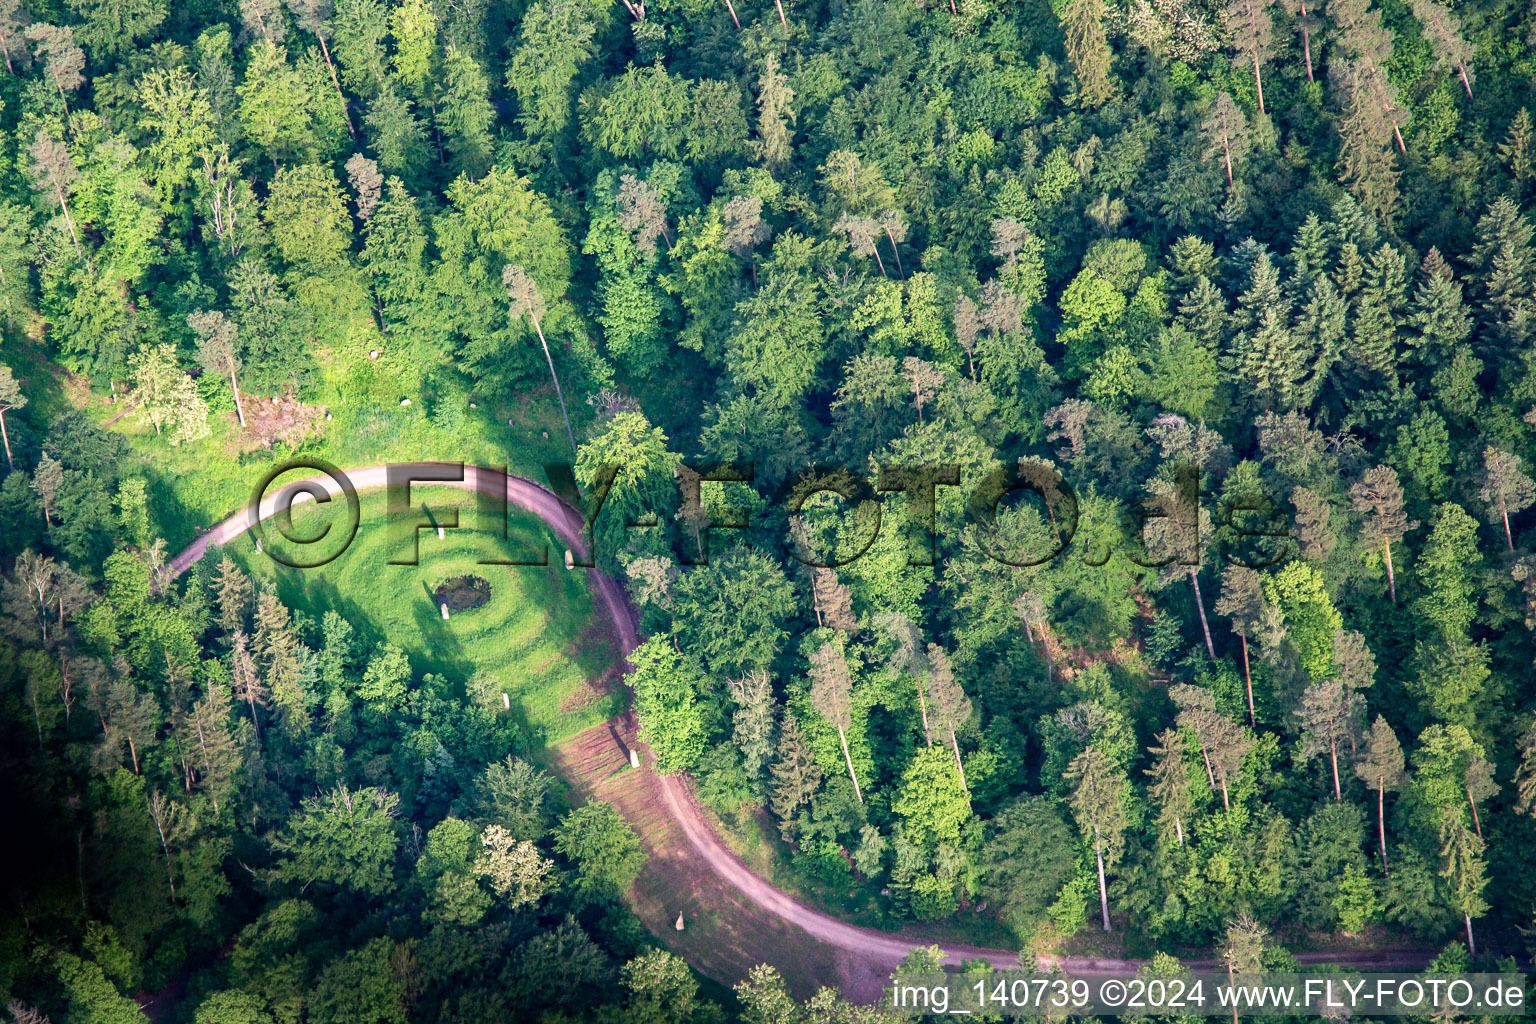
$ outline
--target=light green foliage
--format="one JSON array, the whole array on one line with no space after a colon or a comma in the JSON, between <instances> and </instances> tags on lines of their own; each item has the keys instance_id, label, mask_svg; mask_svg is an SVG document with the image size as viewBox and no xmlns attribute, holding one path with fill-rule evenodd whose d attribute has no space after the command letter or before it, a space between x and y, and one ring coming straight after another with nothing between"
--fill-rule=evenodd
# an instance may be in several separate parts
<instances>
[{"instance_id":1,"label":"light green foliage","mask_svg":"<svg viewBox=\"0 0 1536 1024\"><path fill-rule=\"evenodd\" d=\"M891 807L902 819L906 836L911 842L928 847L941 842L955 844L959 842L962 828L971 817L969 802L962 787L951 752L941 745L919 750L903 774L900 791Z\"/></svg>"},{"instance_id":2,"label":"light green foliage","mask_svg":"<svg viewBox=\"0 0 1536 1024\"><path fill-rule=\"evenodd\" d=\"M352 242L352 222L344 201L340 182L328 165L302 164L283 168L273 179L269 196L263 208L263 216L278 252L289 265L324 272L346 261Z\"/></svg>"},{"instance_id":3,"label":"light green foliage","mask_svg":"<svg viewBox=\"0 0 1536 1024\"><path fill-rule=\"evenodd\" d=\"M415 873L426 894L426 913L429 918L469 926L478 925L492 905L491 895L479 883L480 876L485 873L482 857L480 835L472 823L456 818L448 818L436 825L427 835L424 849L415 866Z\"/></svg>"},{"instance_id":4,"label":"light green foliage","mask_svg":"<svg viewBox=\"0 0 1536 1024\"><path fill-rule=\"evenodd\" d=\"M555 847L575 868L574 887L579 892L592 897L618 897L626 891L645 863L646 856L635 833L610 805L599 801L590 801L565 816L555 830Z\"/></svg>"},{"instance_id":5,"label":"light green foliage","mask_svg":"<svg viewBox=\"0 0 1536 1024\"><path fill-rule=\"evenodd\" d=\"M383 644L370 659L357 690L359 696L372 711L381 714L386 714L398 707L405 695L411 680L411 668L403 650L392 644Z\"/></svg>"},{"instance_id":6,"label":"light green foliage","mask_svg":"<svg viewBox=\"0 0 1536 1024\"><path fill-rule=\"evenodd\" d=\"M379 937L333 961L321 971L311 1001L310 1018L319 1024L347 1024L358 1021L369 1021L375 1024L406 1024L406 982L401 976L399 955L403 950L387 937Z\"/></svg>"},{"instance_id":7,"label":"light green foliage","mask_svg":"<svg viewBox=\"0 0 1536 1024\"><path fill-rule=\"evenodd\" d=\"M583 132L596 147L617 158L627 160L643 157L672 159L681 154L690 111L689 82L671 74L660 64L646 68L629 67L621 75L582 95L580 104Z\"/></svg>"},{"instance_id":8,"label":"light green foliage","mask_svg":"<svg viewBox=\"0 0 1536 1024\"><path fill-rule=\"evenodd\" d=\"M632 652L629 659L634 668L626 678L634 691L642 738L654 753L656 769L666 775L692 768L702 756L706 742L706 735L697 701L701 677L693 663L677 653L666 636L654 636Z\"/></svg>"},{"instance_id":9,"label":"light green foliage","mask_svg":"<svg viewBox=\"0 0 1536 1024\"><path fill-rule=\"evenodd\" d=\"M510 263L525 268L544 296L563 296L569 284L570 256L565 237L546 200L511 169L496 168L476 182L461 177L447 189L451 208L435 222L438 257L433 279L440 296L438 329L455 339L471 370L482 376L512 380L543 371L532 329L523 317L509 315L501 270ZM554 333L554 311L543 320L546 333Z\"/></svg>"},{"instance_id":10,"label":"light green foliage","mask_svg":"<svg viewBox=\"0 0 1536 1024\"><path fill-rule=\"evenodd\" d=\"M395 818L399 797L379 789L352 790L341 786L330 793L306 799L280 835L273 839L273 849L284 857L278 873L301 884L321 882L364 895L379 895L394 886L393 870L397 841Z\"/></svg>"},{"instance_id":11,"label":"light green foliage","mask_svg":"<svg viewBox=\"0 0 1536 1024\"><path fill-rule=\"evenodd\" d=\"M345 137L345 128L323 63L318 56L292 64L282 48L264 41L257 45L250 65L236 90L239 98L239 118L247 138L278 162L312 162L333 156L339 149L339 139Z\"/></svg>"},{"instance_id":12,"label":"light green foliage","mask_svg":"<svg viewBox=\"0 0 1536 1024\"><path fill-rule=\"evenodd\" d=\"M574 104L573 84L581 68L594 54L593 40L597 26L587 4L573 0L547 0L528 6L519 26L519 39L506 73L507 86L516 94L519 102L519 121L528 136L550 140L563 132L572 119Z\"/></svg>"},{"instance_id":13,"label":"light green foliage","mask_svg":"<svg viewBox=\"0 0 1536 1024\"><path fill-rule=\"evenodd\" d=\"M1419 615L1449 640L1464 637L1476 614L1478 603L1478 576L1481 560L1476 541L1477 527L1475 520L1459 505L1447 501L1437 508L1415 570L1424 590L1414 603Z\"/></svg>"},{"instance_id":14,"label":"light green foliage","mask_svg":"<svg viewBox=\"0 0 1536 1024\"><path fill-rule=\"evenodd\" d=\"M1343 626L1343 618L1329 598L1321 572L1306 562L1290 562L1278 572L1267 573L1264 580L1265 601L1280 609L1287 631L1299 654L1303 667L1314 680L1326 679L1332 672L1333 635Z\"/></svg>"}]
</instances>

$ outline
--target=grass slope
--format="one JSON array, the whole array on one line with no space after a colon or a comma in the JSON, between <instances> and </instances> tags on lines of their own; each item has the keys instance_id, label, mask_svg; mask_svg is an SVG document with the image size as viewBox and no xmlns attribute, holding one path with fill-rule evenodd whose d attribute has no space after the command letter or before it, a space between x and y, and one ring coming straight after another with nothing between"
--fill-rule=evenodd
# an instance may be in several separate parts
<instances>
[{"instance_id":1,"label":"grass slope","mask_svg":"<svg viewBox=\"0 0 1536 1024\"><path fill-rule=\"evenodd\" d=\"M317 618L335 609L369 642L388 640L405 650L416 673L439 673L465 688L479 671L496 680L492 693L507 692L531 747L553 743L622 712L624 700L610 624L594 614L583 573L563 569L563 546L536 516L511 507L506 540L478 530L474 496L449 488L413 485L412 501L440 519L457 508L460 528L447 530L441 541L430 528L419 533L419 565L394 565L390 560L410 557L410 541L397 542L401 516L392 529L384 490L361 493L361 521L354 542L328 565L312 569L288 568L267 556L280 547L276 530L268 528L269 553L257 553L249 534L225 548L256 576L273 582L284 602ZM455 613L445 622L431 593L441 582L464 574L482 577L491 584L490 600L481 607ZM343 529L345 506L304 504L294 509L292 536L315 536L328 521ZM547 542L548 566L482 565L482 560L532 557Z\"/></svg>"}]
</instances>

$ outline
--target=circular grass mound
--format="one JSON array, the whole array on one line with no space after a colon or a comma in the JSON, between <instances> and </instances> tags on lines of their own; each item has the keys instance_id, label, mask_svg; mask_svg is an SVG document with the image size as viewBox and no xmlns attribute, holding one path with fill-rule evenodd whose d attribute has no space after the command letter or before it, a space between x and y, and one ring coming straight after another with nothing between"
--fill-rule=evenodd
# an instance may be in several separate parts
<instances>
[{"instance_id":1,"label":"circular grass mound","mask_svg":"<svg viewBox=\"0 0 1536 1024\"><path fill-rule=\"evenodd\" d=\"M611 623L595 613L583 572L565 570L560 557L565 545L534 514L509 506L505 540L481 520L473 493L433 485L412 485L413 512L390 520L384 490L360 492L360 522L353 542L329 564L313 569L288 568L257 552L249 533L224 548L246 568L272 586L285 603L319 621L327 611L338 611L370 646L387 640L405 650L417 678L434 672L456 683L460 692L500 712L504 694L532 742L551 744L620 713L625 705ZM347 526L345 502L295 505L290 536L317 537L328 522L336 534ZM436 590L459 579L479 580L484 596L472 613L442 618ZM412 524L418 520L448 524L457 511L458 528L444 528L442 540L431 526L414 532L417 565L391 564L412 559ZM282 543L275 529L268 528L272 548ZM543 554L547 564L519 565L506 562L538 562Z\"/></svg>"},{"instance_id":2,"label":"circular grass mound","mask_svg":"<svg viewBox=\"0 0 1536 1024\"><path fill-rule=\"evenodd\" d=\"M491 597L491 586L488 580L476 575L462 575L443 581L433 591L434 600L447 607L450 612L467 611L481 607L488 603Z\"/></svg>"}]
</instances>

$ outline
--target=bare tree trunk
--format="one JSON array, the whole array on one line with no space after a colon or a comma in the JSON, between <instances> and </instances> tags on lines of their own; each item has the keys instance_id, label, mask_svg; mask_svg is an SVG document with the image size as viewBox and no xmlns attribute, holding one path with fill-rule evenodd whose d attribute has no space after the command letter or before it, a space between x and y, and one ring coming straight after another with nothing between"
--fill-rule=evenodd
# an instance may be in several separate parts
<instances>
[{"instance_id":1,"label":"bare tree trunk","mask_svg":"<svg viewBox=\"0 0 1536 1024\"><path fill-rule=\"evenodd\" d=\"M70 232L73 244L77 251L77 256L84 262L83 253L73 221L67 205L67 201L62 188L55 184L55 188L60 204L62 213Z\"/></svg>"},{"instance_id":2,"label":"bare tree trunk","mask_svg":"<svg viewBox=\"0 0 1536 1024\"><path fill-rule=\"evenodd\" d=\"M1224 126L1223 128L1223 143L1226 175L1230 186L1234 184L1231 157L1230 142Z\"/></svg>"},{"instance_id":3,"label":"bare tree trunk","mask_svg":"<svg viewBox=\"0 0 1536 1024\"><path fill-rule=\"evenodd\" d=\"M1256 728L1256 718L1251 677L1248 649L1245 631L1239 631L1243 658L1246 693L1251 727Z\"/></svg>"},{"instance_id":4,"label":"bare tree trunk","mask_svg":"<svg viewBox=\"0 0 1536 1024\"><path fill-rule=\"evenodd\" d=\"M8 434L5 425L4 411L0 409L0 439L3 439L6 456L10 470L14 471L15 467L12 452L9 445Z\"/></svg>"},{"instance_id":5,"label":"bare tree trunk","mask_svg":"<svg viewBox=\"0 0 1536 1024\"><path fill-rule=\"evenodd\" d=\"M1502 515L1503 525L1506 536L1506 540L1508 551L1512 553L1514 551L1511 532L1509 524L1508 512L1506 510Z\"/></svg>"},{"instance_id":6,"label":"bare tree trunk","mask_svg":"<svg viewBox=\"0 0 1536 1024\"><path fill-rule=\"evenodd\" d=\"M246 421L243 412L243 408L235 372L232 370L230 374L232 389L237 410L237 416L239 424L243 429L246 425Z\"/></svg>"},{"instance_id":7,"label":"bare tree trunk","mask_svg":"<svg viewBox=\"0 0 1536 1024\"><path fill-rule=\"evenodd\" d=\"M1330 756L1332 771L1334 792L1336 801L1341 801L1341 791L1338 771L1337 746L1336 737L1330 735Z\"/></svg>"},{"instance_id":8,"label":"bare tree trunk","mask_svg":"<svg viewBox=\"0 0 1536 1024\"><path fill-rule=\"evenodd\" d=\"M1481 840L1482 837L1479 814L1477 806L1470 793L1467 796L1473 819L1476 833Z\"/></svg>"},{"instance_id":9,"label":"bare tree trunk","mask_svg":"<svg viewBox=\"0 0 1536 1024\"><path fill-rule=\"evenodd\" d=\"M1468 98L1472 98L1472 91L1464 63L1458 62L1458 69L1460 77L1466 91Z\"/></svg>"},{"instance_id":10,"label":"bare tree trunk","mask_svg":"<svg viewBox=\"0 0 1536 1024\"><path fill-rule=\"evenodd\" d=\"M351 138L356 139L356 133L350 117L346 98L340 86L338 77L322 32L317 30L315 34L319 42L337 95L340 102L344 120Z\"/></svg>"},{"instance_id":11,"label":"bare tree trunk","mask_svg":"<svg viewBox=\"0 0 1536 1024\"><path fill-rule=\"evenodd\" d=\"M1304 56L1307 78L1309 82L1315 82L1310 52L1310 34L1307 25L1307 15L1306 6L1304 0L1300 6Z\"/></svg>"},{"instance_id":12,"label":"bare tree trunk","mask_svg":"<svg viewBox=\"0 0 1536 1024\"><path fill-rule=\"evenodd\" d=\"M163 811L156 814L152 803L150 809L161 842L166 864L170 893L173 900L175 899L176 889L173 872L173 866L164 829L162 817Z\"/></svg>"},{"instance_id":13,"label":"bare tree trunk","mask_svg":"<svg viewBox=\"0 0 1536 1024\"><path fill-rule=\"evenodd\" d=\"M8 73L14 74L14 69L11 56L9 49L9 40L7 36L0 32L0 47L3 47L5 61Z\"/></svg>"},{"instance_id":14,"label":"bare tree trunk","mask_svg":"<svg viewBox=\"0 0 1536 1024\"><path fill-rule=\"evenodd\" d=\"M724 0L737 30L741 31L741 25L735 9L732 0Z\"/></svg>"},{"instance_id":15,"label":"bare tree trunk","mask_svg":"<svg viewBox=\"0 0 1536 1024\"><path fill-rule=\"evenodd\" d=\"M1387 845L1385 836L1384 815L1384 778L1378 776L1378 817L1379 837L1384 877L1389 877Z\"/></svg>"},{"instance_id":16,"label":"bare tree trunk","mask_svg":"<svg viewBox=\"0 0 1536 1024\"><path fill-rule=\"evenodd\" d=\"M1201 751L1204 764L1208 777L1208 785L1215 788L1216 782L1214 774L1207 750L1202 739L1201 742Z\"/></svg>"},{"instance_id":17,"label":"bare tree trunk","mask_svg":"<svg viewBox=\"0 0 1536 1024\"><path fill-rule=\"evenodd\" d=\"M775 0L776 7L781 21L781 25L787 28L787 20L786 20L782 4L782 0Z\"/></svg>"},{"instance_id":18,"label":"bare tree trunk","mask_svg":"<svg viewBox=\"0 0 1536 1024\"><path fill-rule=\"evenodd\" d=\"M893 248L893 255L897 264L899 274L903 280L905 279L904 268L901 261L897 244L888 227L885 227L885 233ZM972 373L974 379L974 367Z\"/></svg>"},{"instance_id":19,"label":"bare tree trunk","mask_svg":"<svg viewBox=\"0 0 1536 1024\"><path fill-rule=\"evenodd\" d=\"M574 436L560 383L553 362L552 357L538 319L530 302L529 309L530 315L543 349L553 382L554 382L568 433L568 439L574 454L577 448L574 440Z\"/></svg>"},{"instance_id":20,"label":"bare tree trunk","mask_svg":"<svg viewBox=\"0 0 1536 1024\"><path fill-rule=\"evenodd\" d=\"M854 768L843 728L839 724L838 731L840 740L852 783L855 790L856 797L862 805L863 799Z\"/></svg>"},{"instance_id":21,"label":"bare tree trunk","mask_svg":"<svg viewBox=\"0 0 1536 1024\"><path fill-rule=\"evenodd\" d=\"M1205 611L1198 580L1197 570L1191 568L1188 574L1193 587L1198 611L1203 631L1205 643L1209 655L1213 661L1215 660L1214 647Z\"/></svg>"},{"instance_id":22,"label":"bare tree trunk","mask_svg":"<svg viewBox=\"0 0 1536 1024\"><path fill-rule=\"evenodd\" d=\"M1229 794L1226 777L1223 775L1220 780L1220 784L1223 800L1224 812L1230 812Z\"/></svg>"},{"instance_id":23,"label":"bare tree trunk","mask_svg":"<svg viewBox=\"0 0 1536 1024\"><path fill-rule=\"evenodd\" d=\"M1181 820L1178 816L1175 816L1176 835L1180 846L1184 846L1184 839Z\"/></svg>"},{"instance_id":24,"label":"bare tree trunk","mask_svg":"<svg viewBox=\"0 0 1536 1024\"><path fill-rule=\"evenodd\" d=\"M927 713L923 682L921 676L917 674L917 691L919 699L921 719L925 736L926 745L932 747L932 742L930 728Z\"/></svg>"},{"instance_id":25,"label":"bare tree trunk","mask_svg":"<svg viewBox=\"0 0 1536 1024\"><path fill-rule=\"evenodd\" d=\"M1257 47L1254 54L1254 69L1258 106L1261 113L1266 113L1263 96L1261 75Z\"/></svg>"},{"instance_id":26,"label":"bare tree trunk","mask_svg":"<svg viewBox=\"0 0 1536 1024\"><path fill-rule=\"evenodd\" d=\"M1095 825L1095 847L1102 922L1103 928L1106 933L1111 931L1111 926L1108 907L1104 864L1102 852L1102 843Z\"/></svg>"},{"instance_id":27,"label":"bare tree trunk","mask_svg":"<svg viewBox=\"0 0 1536 1024\"><path fill-rule=\"evenodd\" d=\"M883 260L878 252L878 246L872 242L872 251L877 261L877 264L883 276L888 278L888 273L884 267Z\"/></svg>"},{"instance_id":28,"label":"bare tree trunk","mask_svg":"<svg viewBox=\"0 0 1536 1024\"><path fill-rule=\"evenodd\" d=\"M969 794L968 784L965 777L961 755L954 729L952 722L950 728L951 739L961 784L966 793Z\"/></svg>"},{"instance_id":29,"label":"bare tree trunk","mask_svg":"<svg viewBox=\"0 0 1536 1024\"><path fill-rule=\"evenodd\" d=\"M1389 542L1384 537L1383 542L1385 561L1389 582L1389 593L1392 603L1396 605L1395 584L1395 575Z\"/></svg>"},{"instance_id":30,"label":"bare tree trunk","mask_svg":"<svg viewBox=\"0 0 1536 1024\"><path fill-rule=\"evenodd\" d=\"M1465 931L1467 936L1469 953L1475 958L1476 952L1475 940L1473 936L1472 924L1469 913L1464 912Z\"/></svg>"},{"instance_id":31,"label":"bare tree trunk","mask_svg":"<svg viewBox=\"0 0 1536 1024\"><path fill-rule=\"evenodd\" d=\"M139 775L139 768L136 753L136 744L131 734L127 737L130 748L130 752L135 775Z\"/></svg>"}]
</instances>

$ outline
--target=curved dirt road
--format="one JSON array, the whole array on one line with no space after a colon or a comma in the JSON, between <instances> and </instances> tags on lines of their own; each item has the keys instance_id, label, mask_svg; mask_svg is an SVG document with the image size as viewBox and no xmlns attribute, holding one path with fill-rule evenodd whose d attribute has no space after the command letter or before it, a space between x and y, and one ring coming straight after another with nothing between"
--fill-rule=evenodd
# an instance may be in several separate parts
<instances>
[{"instance_id":1,"label":"curved dirt road","mask_svg":"<svg viewBox=\"0 0 1536 1024\"><path fill-rule=\"evenodd\" d=\"M851 925L806 905L755 874L739 857L723 845L699 809L685 779L646 772L645 778L688 843L685 855L696 862L695 869L712 874L764 912L805 934L805 952L830 947L835 962L801 964L801 976L841 988L849 999L874 1002L893 970L913 947L930 941ZM581 515L547 489L531 480L467 466L464 481L422 481L422 486L444 486L493 492L504 485L508 502L540 516L573 551L585 555ZM1433 955L1417 949L1303 953L1297 957L1303 964L1334 963L1375 970L1417 970ZM594 568L587 570L589 582L615 626L624 656L638 644L636 621L625 594L616 581ZM170 561L171 572L177 575L204 556L210 546L221 546L250 528L249 508L245 508L206 533ZM1041 956L1040 963L1081 974L1135 971L1143 961L1082 956ZM942 942L949 963L982 958L1001 969L1017 965L1016 951L965 946ZM387 466L374 465L343 471L357 491L385 487ZM299 483L326 485L327 476L315 476L291 483L262 499L260 519L274 515L278 499ZM1185 960L1188 967L1216 969L1214 960ZM327 492L339 497L341 488L330 481ZM778 956L765 954L754 962L773 962ZM443 463L417 463L422 467L441 467Z\"/></svg>"}]
</instances>

